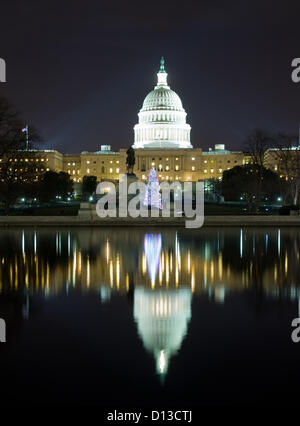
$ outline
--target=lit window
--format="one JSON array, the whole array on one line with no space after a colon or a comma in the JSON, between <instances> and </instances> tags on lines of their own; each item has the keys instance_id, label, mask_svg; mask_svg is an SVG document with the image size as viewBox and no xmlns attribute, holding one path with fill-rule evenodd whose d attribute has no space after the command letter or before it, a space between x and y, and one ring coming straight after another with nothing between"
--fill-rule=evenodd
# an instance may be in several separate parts
<instances>
[{"instance_id":1,"label":"lit window","mask_svg":"<svg viewBox=\"0 0 300 426\"><path fill-rule=\"evenodd\" d=\"M209 170L212 172L210 173L214 173L214 169Z\"/></svg>"},{"instance_id":2,"label":"lit window","mask_svg":"<svg viewBox=\"0 0 300 426\"><path fill-rule=\"evenodd\" d=\"M146 177L143 173L142 178L144 181L146 178Z\"/></svg>"},{"instance_id":3,"label":"lit window","mask_svg":"<svg viewBox=\"0 0 300 426\"><path fill-rule=\"evenodd\" d=\"M204 163L207 163L207 160L204 160Z\"/></svg>"},{"instance_id":4,"label":"lit window","mask_svg":"<svg viewBox=\"0 0 300 426\"><path fill-rule=\"evenodd\" d=\"M166 158L166 161L169 161L169 158Z\"/></svg>"},{"instance_id":5,"label":"lit window","mask_svg":"<svg viewBox=\"0 0 300 426\"><path fill-rule=\"evenodd\" d=\"M160 171L161 169L162 171L162 165L160 163L158 167Z\"/></svg>"},{"instance_id":6,"label":"lit window","mask_svg":"<svg viewBox=\"0 0 300 426\"><path fill-rule=\"evenodd\" d=\"M153 166L155 166L155 163L153 162L150 164Z\"/></svg>"},{"instance_id":7,"label":"lit window","mask_svg":"<svg viewBox=\"0 0 300 426\"><path fill-rule=\"evenodd\" d=\"M166 176L166 180L169 180L169 176Z\"/></svg>"},{"instance_id":8,"label":"lit window","mask_svg":"<svg viewBox=\"0 0 300 426\"><path fill-rule=\"evenodd\" d=\"M73 170L73 176L75 174L75 170Z\"/></svg>"},{"instance_id":9,"label":"lit window","mask_svg":"<svg viewBox=\"0 0 300 426\"><path fill-rule=\"evenodd\" d=\"M176 161L178 161L178 157L176 157Z\"/></svg>"},{"instance_id":10,"label":"lit window","mask_svg":"<svg viewBox=\"0 0 300 426\"><path fill-rule=\"evenodd\" d=\"M195 159L195 157L192 157L192 161L196 160Z\"/></svg>"},{"instance_id":11,"label":"lit window","mask_svg":"<svg viewBox=\"0 0 300 426\"><path fill-rule=\"evenodd\" d=\"M116 173L119 173L119 168L116 168Z\"/></svg>"},{"instance_id":12,"label":"lit window","mask_svg":"<svg viewBox=\"0 0 300 426\"><path fill-rule=\"evenodd\" d=\"M111 159L110 161L111 165L113 162Z\"/></svg>"},{"instance_id":13,"label":"lit window","mask_svg":"<svg viewBox=\"0 0 300 426\"><path fill-rule=\"evenodd\" d=\"M87 160L87 164L90 164L90 162L91 161Z\"/></svg>"},{"instance_id":14,"label":"lit window","mask_svg":"<svg viewBox=\"0 0 300 426\"><path fill-rule=\"evenodd\" d=\"M68 170L68 174L71 174L71 172L72 171Z\"/></svg>"},{"instance_id":15,"label":"lit window","mask_svg":"<svg viewBox=\"0 0 300 426\"><path fill-rule=\"evenodd\" d=\"M205 168L204 173L207 173L207 170Z\"/></svg>"},{"instance_id":16,"label":"lit window","mask_svg":"<svg viewBox=\"0 0 300 426\"><path fill-rule=\"evenodd\" d=\"M178 180L178 176L176 176L176 180Z\"/></svg>"},{"instance_id":17,"label":"lit window","mask_svg":"<svg viewBox=\"0 0 300 426\"><path fill-rule=\"evenodd\" d=\"M69 162L68 165L69 166L72 164Z\"/></svg>"},{"instance_id":18,"label":"lit window","mask_svg":"<svg viewBox=\"0 0 300 426\"><path fill-rule=\"evenodd\" d=\"M90 173L90 169L87 169L87 173L89 174Z\"/></svg>"},{"instance_id":19,"label":"lit window","mask_svg":"<svg viewBox=\"0 0 300 426\"><path fill-rule=\"evenodd\" d=\"M119 160L117 160L116 163L119 164Z\"/></svg>"},{"instance_id":20,"label":"lit window","mask_svg":"<svg viewBox=\"0 0 300 426\"><path fill-rule=\"evenodd\" d=\"M113 171L112 167L111 169L110 167L110 173L114 172Z\"/></svg>"},{"instance_id":21,"label":"lit window","mask_svg":"<svg viewBox=\"0 0 300 426\"><path fill-rule=\"evenodd\" d=\"M192 171L195 171L195 166L192 166Z\"/></svg>"},{"instance_id":22,"label":"lit window","mask_svg":"<svg viewBox=\"0 0 300 426\"><path fill-rule=\"evenodd\" d=\"M166 170L168 171L169 170L169 166L166 166Z\"/></svg>"},{"instance_id":23,"label":"lit window","mask_svg":"<svg viewBox=\"0 0 300 426\"><path fill-rule=\"evenodd\" d=\"M179 166L177 164L175 167L175 170L179 171L177 170L179 170Z\"/></svg>"},{"instance_id":24,"label":"lit window","mask_svg":"<svg viewBox=\"0 0 300 426\"><path fill-rule=\"evenodd\" d=\"M75 162L73 162L73 166L75 166Z\"/></svg>"},{"instance_id":25,"label":"lit window","mask_svg":"<svg viewBox=\"0 0 300 426\"><path fill-rule=\"evenodd\" d=\"M222 168L220 168L219 170L220 174L222 172Z\"/></svg>"}]
</instances>

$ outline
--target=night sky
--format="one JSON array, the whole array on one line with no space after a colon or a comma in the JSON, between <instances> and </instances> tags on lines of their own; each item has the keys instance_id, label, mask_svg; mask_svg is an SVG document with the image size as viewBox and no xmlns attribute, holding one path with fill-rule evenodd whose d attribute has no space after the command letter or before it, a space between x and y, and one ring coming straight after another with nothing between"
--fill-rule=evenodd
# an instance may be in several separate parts
<instances>
[{"instance_id":1,"label":"night sky","mask_svg":"<svg viewBox=\"0 0 300 426\"><path fill-rule=\"evenodd\" d=\"M263 127L270 131L297 132L300 119L300 83L296 84L291 81L291 60L300 56L300 1L195 1L104 1L97 0L74 1L28 1L2 0L0 8L0 56L7 62L7 83L0 83L0 95L6 96L23 113L24 119L38 128L44 140L44 147L57 149L63 152L93 151L99 149L101 144L110 144L114 150L133 144L133 127L137 122L137 114L146 95L154 87L161 55L165 57L169 84L180 96L187 114L187 122L192 126L191 141L194 146L206 149L216 143L225 143L230 150L242 148L245 139L254 127Z\"/></svg>"}]
</instances>

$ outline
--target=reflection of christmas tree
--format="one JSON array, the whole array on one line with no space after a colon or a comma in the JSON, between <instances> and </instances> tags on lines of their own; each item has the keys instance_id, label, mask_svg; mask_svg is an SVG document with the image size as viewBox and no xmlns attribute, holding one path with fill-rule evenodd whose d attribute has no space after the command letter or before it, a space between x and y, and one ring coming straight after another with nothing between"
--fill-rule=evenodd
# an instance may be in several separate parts
<instances>
[{"instance_id":1,"label":"reflection of christmas tree","mask_svg":"<svg viewBox=\"0 0 300 426\"><path fill-rule=\"evenodd\" d=\"M149 173L148 178L147 187L145 192L144 205L146 206L150 206L155 208L160 209L162 208L161 203L161 195L159 191L159 183L157 175L155 168L152 168Z\"/></svg>"}]
</instances>

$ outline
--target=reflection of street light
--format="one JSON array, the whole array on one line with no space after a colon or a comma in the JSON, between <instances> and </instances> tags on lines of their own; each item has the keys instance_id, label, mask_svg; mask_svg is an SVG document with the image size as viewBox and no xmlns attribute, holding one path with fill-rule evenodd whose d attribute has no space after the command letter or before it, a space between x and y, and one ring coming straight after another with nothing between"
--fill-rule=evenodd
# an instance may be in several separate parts
<instances>
[{"instance_id":1,"label":"reflection of street light","mask_svg":"<svg viewBox=\"0 0 300 426\"><path fill-rule=\"evenodd\" d=\"M282 197L278 197L277 200L279 202L283 201L282 200Z\"/></svg>"},{"instance_id":2,"label":"reflection of street light","mask_svg":"<svg viewBox=\"0 0 300 426\"><path fill-rule=\"evenodd\" d=\"M89 199L90 202L93 201L93 196L90 196Z\"/></svg>"}]
</instances>

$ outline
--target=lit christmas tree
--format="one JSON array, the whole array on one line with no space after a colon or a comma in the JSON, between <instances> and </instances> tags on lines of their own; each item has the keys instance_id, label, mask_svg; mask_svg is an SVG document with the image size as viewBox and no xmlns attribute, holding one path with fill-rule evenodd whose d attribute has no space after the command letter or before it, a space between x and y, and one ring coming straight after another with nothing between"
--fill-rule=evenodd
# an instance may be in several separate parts
<instances>
[{"instance_id":1,"label":"lit christmas tree","mask_svg":"<svg viewBox=\"0 0 300 426\"><path fill-rule=\"evenodd\" d=\"M144 206L150 206L154 208L160 209L162 208L161 201L161 195L159 191L159 183L157 175L155 168L152 168L149 173L148 178L147 187L145 193L144 202Z\"/></svg>"}]
</instances>

